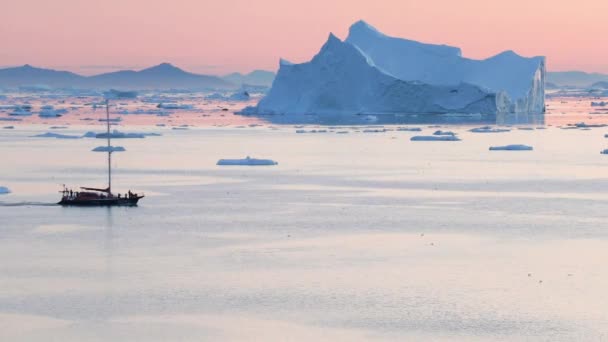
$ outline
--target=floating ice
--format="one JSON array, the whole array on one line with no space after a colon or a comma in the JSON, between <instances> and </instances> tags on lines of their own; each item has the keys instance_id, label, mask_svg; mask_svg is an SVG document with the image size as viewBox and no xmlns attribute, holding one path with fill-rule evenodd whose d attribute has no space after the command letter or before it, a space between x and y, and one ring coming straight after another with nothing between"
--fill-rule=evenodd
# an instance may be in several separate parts
<instances>
[{"instance_id":1,"label":"floating ice","mask_svg":"<svg viewBox=\"0 0 608 342\"><path fill-rule=\"evenodd\" d=\"M449 131L444 131L438 130L434 132L433 135L438 136L455 136L456 134L456 133Z\"/></svg>"},{"instance_id":2,"label":"floating ice","mask_svg":"<svg viewBox=\"0 0 608 342\"><path fill-rule=\"evenodd\" d=\"M534 147L520 144L511 144L513 145L499 146L493 146L488 149L491 151L532 151Z\"/></svg>"},{"instance_id":3,"label":"floating ice","mask_svg":"<svg viewBox=\"0 0 608 342\"><path fill-rule=\"evenodd\" d=\"M437 136L439 135L435 135L431 136L415 136L410 139L412 141L460 141L461 139L454 135L445 135Z\"/></svg>"},{"instance_id":4,"label":"floating ice","mask_svg":"<svg viewBox=\"0 0 608 342\"><path fill-rule=\"evenodd\" d=\"M0 194L7 194L11 193L10 189L4 186L0 186Z\"/></svg>"},{"instance_id":5,"label":"floating ice","mask_svg":"<svg viewBox=\"0 0 608 342\"><path fill-rule=\"evenodd\" d=\"M157 105L157 108L170 109L192 109L194 108L193 105L182 104L174 103L162 103L162 102Z\"/></svg>"},{"instance_id":6,"label":"floating ice","mask_svg":"<svg viewBox=\"0 0 608 342\"><path fill-rule=\"evenodd\" d=\"M145 138L146 134L136 133L126 133L120 132L117 130L115 130L109 134L109 137L115 139L128 139L141 138ZM101 139L107 139L108 137L108 133L99 133L94 137Z\"/></svg>"},{"instance_id":7,"label":"floating ice","mask_svg":"<svg viewBox=\"0 0 608 342\"><path fill-rule=\"evenodd\" d=\"M602 154L608 154L608 149L605 149L600 152Z\"/></svg>"},{"instance_id":8,"label":"floating ice","mask_svg":"<svg viewBox=\"0 0 608 342\"><path fill-rule=\"evenodd\" d=\"M601 107L608 106L608 102L600 101L602 102L591 102L591 106L594 107Z\"/></svg>"},{"instance_id":9,"label":"floating ice","mask_svg":"<svg viewBox=\"0 0 608 342\"><path fill-rule=\"evenodd\" d=\"M400 131L417 132L421 132L422 130L421 128L417 127L399 127L395 130Z\"/></svg>"},{"instance_id":10,"label":"floating ice","mask_svg":"<svg viewBox=\"0 0 608 342\"><path fill-rule=\"evenodd\" d=\"M120 146L98 146L91 151L96 152L123 152L127 150L124 147Z\"/></svg>"},{"instance_id":11,"label":"floating ice","mask_svg":"<svg viewBox=\"0 0 608 342\"><path fill-rule=\"evenodd\" d=\"M228 166L240 165L251 166L259 166L278 165L278 162L268 159L259 159L251 158L248 156L244 159L220 159L217 163L217 165Z\"/></svg>"},{"instance_id":12,"label":"floating ice","mask_svg":"<svg viewBox=\"0 0 608 342\"><path fill-rule=\"evenodd\" d=\"M79 139L83 137L79 136L67 135L57 133L47 132L47 133L35 135L30 137L43 138L47 138L66 139Z\"/></svg>"},{"instance_id":13,"label":"floating ice","mask_svg":"<svg viewBox=\"0 0 608 342\"><path fill-rule=\"evenodd\" d=\"M3 129L13 129L16 127L12 126L4 126Z\"/></svg>"},{"instance_id":14,"label":"floating ice","mask_svg":"<svg viewBox=\"0 0 608 342\"><path fill-rule=\"evenodd\" d=\"M493 128L489 126L483 126L485 127L474 128L468 131L475 133L497 133L510 132L510 129Z\"/></svg>"}]
</instances>

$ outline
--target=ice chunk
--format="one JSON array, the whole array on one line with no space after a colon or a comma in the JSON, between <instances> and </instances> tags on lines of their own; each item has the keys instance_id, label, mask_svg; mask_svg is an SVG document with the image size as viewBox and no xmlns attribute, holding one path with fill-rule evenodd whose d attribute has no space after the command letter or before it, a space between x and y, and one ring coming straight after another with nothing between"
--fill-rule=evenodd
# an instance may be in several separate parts
<instances>
[{"instance_id":1,"label":"ice chunk","mask_svg":"<svg viewBox=\"0 0 608 342\"><path fill-rule=\"evenodd\" d=\"M30 137L43 138L47 138L66 139L78 139L82 138L81 136L77 136L61 134L57 133L47 132L47 133L35 135Z\"/></svg>"},{"instance_id":2,"label":"ice chunk","mask_svg":"<svg viewBox=\"0 0 608 342\"><path fill-rule=\"evenodd\" d=\"M474 128L468 131L475 133L497 133L510 132L510 129L493 128L489 126L483 126L485 127Z\"/></svg>"},{"instance_id":3,"label":"ice chunk","mask_svg":"<svg viewBox=\"0 0 608 342\"><path fill-rule=\"evenodd\" d=\"M7 194L11 193L10 189L4 186L0 186L0 194Z\"/></svg>"},{"instance_id":4,"label":"ice chunk","mask_svg":"<svg viewBox=\"0 0 608 342\"><path fill-rule=\"evenodd\" d=\"M608 149L605 149L600 152L602 154L608 154Z\"/></svg>"},{"instance_id":5,"label":"ice chunk","mask_svg":"<svg viewBox=\"0 0 608 342\"><path fill-rule=\"evenodd\" d=\"M434 132L433 135L438 136L454 136L457 134L455 133L450 131L446 131L438 130Z\"/></svg>"},{"instance_id":6,"label":"ice chunk","mask_svg":"<svg viewBox=\"0 0 608 342\"><path fill-rule=\"evenodd\" d=\"M600 101L602 102L591 102L591 106L594 107L601 107L608 106L608 102Z\"/></svg>"},{"instance_id":7,"label":"ice chunk","mask_svg":"<svg viewBox=\"0 0 608 342\"><path fill-rule=\"evenodd\" d=\"M120 146L98 146L91 151L96 152L123 152L127 150L124 147Z\"/></svg>"},{"instance_id":8,"label":"ice chunk","mask_svg":"<svg viewBox=\"0 0 608 342\"><path fill-rule=\"evenodd\" d=\"M251 166L261 166L274 165L278 165L278 162L268 159L259 159L251 158L248 156L244 159L220 159L217 163L217 165L228 166L240 165Z\"/></svg>"},{"instance_id":9,"label":"ice chunk","mask_svg":"<svg viewBox=\"0 0 608 342\"><path fill-rule=\"evenodd\" d=\"M4 126L3 129L13 129L16 127L12 126Z\"/></svg>"},{"instance_id":10,"label":"ice chunk","mask_svg":"<svg viewBox=\"0 0 608 342\"><path fill-rule=\"evenodd\" d=\"M422 130L421 128L417 127L398 127L397 130L398 131L419 132L423 131Z\"/></svg>"},{"instance_id":11,"label":"ice chunk","mask_svg":"<svg viewBox=\"0 0 608 342\"><path fill-rule=\"evenodd\" d=\"M410 139L412 141L460 141L461 139L454 135L434 135L432 136L415 136Z\"/></svg>"},{"instance_id":12,"label":"ice chunk","mask_svg":"<svg viewBox=\"0 0 608 342\"><path fill-rule=\"evenodd\" d=\"M490 151L532 151L534 147L520 144L511 144L513 145L499 146L494 146L489 148Z\"/></svg>"},{"instance_id":13,"label":"ice chunk","mask_svg":"<svg viewBox=\"0 0 608 342\"><path fill-rule=\"evenodd\" d=\"M110 133L110 138L115 139L138 139L144 138L147 136L160 136L160 134L156 133L127 133L121 132L117 130L114 130L114 131ZM108 133L99 133L95 135L95 137L101 139L107 139L108 135Z\"/></svg>"},{"instance_id":14,"label":"ice chunk","mask_svg":"<svg viewBox=\"0 0 608 342\"><path fill-rule=\"evenodd\" d=\"M192 109L195 107L192 105L185 104L171 103L162 103L162 102L157 105L157 108L170 109Z\"/></svg>"}]
</instances>

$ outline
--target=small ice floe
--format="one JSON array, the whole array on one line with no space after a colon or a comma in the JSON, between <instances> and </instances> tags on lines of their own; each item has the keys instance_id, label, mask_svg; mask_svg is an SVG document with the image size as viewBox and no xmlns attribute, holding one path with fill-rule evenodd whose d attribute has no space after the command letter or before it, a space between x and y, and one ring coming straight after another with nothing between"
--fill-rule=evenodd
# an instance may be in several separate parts
<instances>
[{"instance_id":1,"label":"small ice floe","mask_svg":"<svg viewBox=\"0 0 608 342\"><path fill-rule=\"evenodd\" d=\"M53 126L49 127L49 129L66 129L69 127L65 126Z\"/></svg>"},{"instance_id":2,"label":"small ice floe","mask_svg":"<svg viewBox=\"0 0 608 342\"><path fill-rule=\"evenodd\" d=\"M535 129L532 127L519 127L516 129L520 130L531 131Z\"/></svg>"},{"instance_id":3,"label":"small ice floe","mask_svg":"<svg viewBox=\"0 0 608 342\"><path fill-rule=\"evenodd\" d=\"M574 127L579 128L584 128L582 129L589 128L600 128L608 126L608 125L604 124L586 124L585 122L575 123Z\"/></svg>"},{"instance_id":4,"label":"small ice floe","mask_svg":"<svg viewBox=\"0 0 608 342\"><path fill-rule=\"evenodd\" d=\"M366 129L361 132L363 133L382 133L387 132L387 130L383 128L384 129Z\"/></svg>"},{"instance_id":5,"label":"small ice floe","mask_svg":"<svg viewBox=\"0 0 608 342\"><path fill-rule=\"evenodd\" d=\"M510 129L493 128L489 126L483 126L485 127L474 128L468 131L475 133L497 133L510 132Z\"/></svg>"},{"instance_id":6,"label":"small ice floe","mask_svg":"<svg viewBox=\"0 0 608 342\"><path fill-rule=\"evenodd\" d=\"M35 135L30 137L41 138L47 138L66 139L78 139L82 138L81 136L77 136L61 134L57 133L47 132L47 133Z\"/></svg>"},{"instance_id":7,"label":"small ice floe","mask_svg":"<svg viewBox=\"0 0 608 342\"><path fill-rule=\"evenodd\" d=\"M608 149L605 149L601 151L600 154L603 154L608 155Z\"/></svg>"},{"instance_id":8,"label":"small ice floe","mask_svg":"<svg viewBox=\"0 0 608 342\"><path fill-rule=\"evenodd\" d=\"M3 194L7 194L11 193L10 189L4 186L0 186L0 195Z\"/></svg>"},{"instance_id":9,"label":"small ice floe","mask_svg":"<svg viewBox=\"0 0 608 342\"><path fill-rule=\"evenodd\" d=\"M125 152L126 150L124 147L120 146L98 146L91 151L96 152Z\"/></svg>"},{"instance_id":10,"label":"small ice floe","mask_svg":"<svg viewBox=\"0 0 608 342\"><path fill-rule=\"evenodd\" d=\"M46 105L41 107L41 111L39 113L39 117L48 118L55 118L60 117L64 114L67 113L67 109L62 109L56 110L53 106L49 105Z\"/></svg>"},{"instance_id":11,"label":"small ice floe","mask_svg":"<svg viewBox=\"0 0 608 342\"><path fill-rule=\"evenodd\" d=\"M491 151L532 151L534 147L521 144L511 144L513 145L499 146L495 146L489 147L490 152Z\"/></svg>"},{"instance_id":12,"label":"small ice floe","mask_svg":"<svg viewBox=\"0 0 608 342\"><path fill-rule=\"evenodd\" d=\"M157 127L164 127L167 125L165 124L159 123L161 124L156 124Z\"/></svg>"},{"instance_id":13,"label":"small ice floe","mask_svg":"<svg viewBox=\"0 0 608 342\"><path fill-rule=\"evenodd\" d=\"M9 115L14 116L31 116L32 114L31 110L31 106L27 107L28 106L16 106L14 110L13 111L9 113Z\"/></svg>"},{"instance_id":14,"label":"small ice floe","mask_svg":"<svg viewBox=\"0 0 608 342\"><path fill-rule=\"evenodd\" d=\"M337 131L336 134L347 134L350 132L348 131Z\"/></svg>"},{"instance_id":15,"label":"small ice floe","mask_svg":"<svg viewBox=\"0 0 608 342\"><path fill-rule=\"evenodd\" d=\"M194 108L193 105L182 104L174 103L162 103L162 102L157 105L157 108L168 109L175 109L173 110L180 109L192 109Z\"/></svg>"},{"instance_id":16,"label":"small ice floe","mask_svg":"<svg viewBox=\"0 0 608 342\"><path fill-rule=\"evenodd\" d=\"M461 139L454 135L435 135L431 136L415 136L409 139L412 141L461 141Z\"/></svg>"},{"instance_id":17,"label":"small ice floe","mask_svg":"<svg viewBox=\"0 0 608 342\"><path fill-rule=\"evenodd\" d=\"M99 122L116 122L114 123L118 122L121 122L122 120L121 116L116 118L110 118L109 120L107 119L98 119Z\"/></svg>"},{"instance_id":18,"label":"small ice floe","mask_svg":"<svg viewBox=\"0 0 608 342\"><path fill-rule=\"evenodd\" d=\"M454 136L457 134L455 133L450 131L446 131L438 130L434 132L433 135L438 136Z\"/></svg>"},{"instance_id":19,"label":"small ice floe","mask_svg":"<svg viewBox=\"0 0 608 342\"><path fill-rule=\"evenodd\" d=\"M600 102L591 102L591 106L594 107L601 107L608 106L608 102L602 101Z\"/></svg>"},{"instance_id":20,"label":"small ice floe","mask_svg":"<svg viewBox=\"0 0 608 342\"><path fill-rule=\"evenodd\" d=\"M190 128L187 126L179 126L175 127L172 127L172 130L187 130Z\"/></svg>"},{"instance_id":21,"label":"small ice floe","mask_svg":"<svg viewBox=\"0 0 608 342\"><path fill-rule=\"evenodd\" d=\"M261 166L278 165L278 162L268 159L258 159L247 157L243 159L220 159L217 163L217 165L226 166L244 165L245 166Z\"/></svg>"},{"instance_id":22,"label":"small ice floe","mask_svg":"<svg viewBox=\"0 0 608 342\"><path fill-rule=\"evenodd\" d=\"M4 126L3 129L13 129L16 127L12 126Z\"/></svg>"},{"instance_id":23,"label":"small ice floe","mask_svg":"<svg viewBox=\"0 0 608 342\"><path fill-rule=\"evenodd\" d=\"M156 133L127 133L121 132L117 130L115 130L109 134L110 138L117 139L139 139L144 138L148 136L159 136L162 134ZM101 139L107 139L108 137L108 133L99 133L95 135L95 137Z\"/></svg>"},{"instance_id":24,"label":"small ice floe","mask_svg":"<svg viewBox=\"0 0 608 342\"><path fill-rule=\"evenodd\" d=\"M417 127L399 127L395 130L399 131L416 132L421 132L422 130L421 128Z\"/></svg>"},{"instance_id":25,"label":"small ice floe","mask_svg":"<svg viewBox=\"0 0 608 342\"><path fill-rule=\"evenodd\" d=\"M300 134L309 133L327 133L327 130L313 130L315 129L307 131L305 130L296 130L296 133Z\"/></svg>"},{"instance_id":26,"label":"small ice floe","mask_svg":"<svg viewBox=\"0 0 608 342\"><path fill-rule=\"evenodd\" d=\"M9 118L5 117L0 117L0 121L14 122L21 121L23 120L19 118L7 117Z\"/></svg>"},{"instance_id":27,"label":"small ice floe","mask_svg":"<svg viewBox=\"0 0 608 342\"><path fill-rule=\"evenodd\" d=\"M364 117L364 120L368 122L376 122L378 121L378 117L373 115L368 115Z\"/></svg>"},{"instance_id":28,"label":"small ice floe","mask_svg":"<svg viewBox=\"0 0 608 342\"><path fill-rule=\"evenodd\" d=\"M205 100L232 101L248 101L251 99L251 95L246 91L239 91L228 96L218 93L214 93L209 95L205 97Z\"/></svg>"}]
</instances>

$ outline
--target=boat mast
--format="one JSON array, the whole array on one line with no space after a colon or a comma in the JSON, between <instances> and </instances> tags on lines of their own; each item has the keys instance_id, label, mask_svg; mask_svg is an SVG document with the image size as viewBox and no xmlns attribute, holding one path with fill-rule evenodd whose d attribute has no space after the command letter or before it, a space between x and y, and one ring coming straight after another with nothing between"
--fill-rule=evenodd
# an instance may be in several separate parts
<instances>
[{"instance_id":1,"label":"boat mast","mask_svg":"<svg viewBox=\"0 0 608 342\"><path fill-rule=\"evenodd\" d=\"M110 137L110 126L109 105L109 99L106 98L106 112L107 132L107 136L108 158L108 195L111 195L111 155L112 153Z\"/></svg>"}]
</instances>

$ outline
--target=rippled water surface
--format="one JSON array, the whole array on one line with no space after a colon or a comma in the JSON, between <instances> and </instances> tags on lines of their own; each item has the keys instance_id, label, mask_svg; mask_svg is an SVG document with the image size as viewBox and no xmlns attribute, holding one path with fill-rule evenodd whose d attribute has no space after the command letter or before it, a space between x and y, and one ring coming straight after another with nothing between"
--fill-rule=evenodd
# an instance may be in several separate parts
<instances>
[{"instance_id":1,"label":"rippled water surface","mask_svg":"<svg viewBox=\"0 0 608 342\"><path fill-rule=\"evenodd\" d=\"M22 124L11 130L0 130L1 183L13 192L0 198L0 341L66 341L337 340L545 340L549 341L598 340L608 339L608 228L608 157L598 153L608 147L607 128L566 130L551 126L541 130L518 130L497 134L468 133L469 127L441 127L460 133L461 142L410 142L409 137L421 133L396 131L363 134L361 127L330 129L327 133L297 134L293 126L236 128L200 127L177 131L167 127L127 126L120 130L158 132L163 136L118 141L128 152L114 155L115 190L144 192L146 196L137 208L64 208L50 204L58 200L61 185L103 186L105 155L89 151L104 142L94 139L66 140L29 137L49 130L42 124ZM219 167L214 164L221 158L241 158L248 156L278 160L278 167ZM516 144L534 145L533 152L489 152L488 146ZM73 124L60 133L81 134L92 128ZM420 126L426 135L438 129Z\"/></svg>"}]
</instances>

